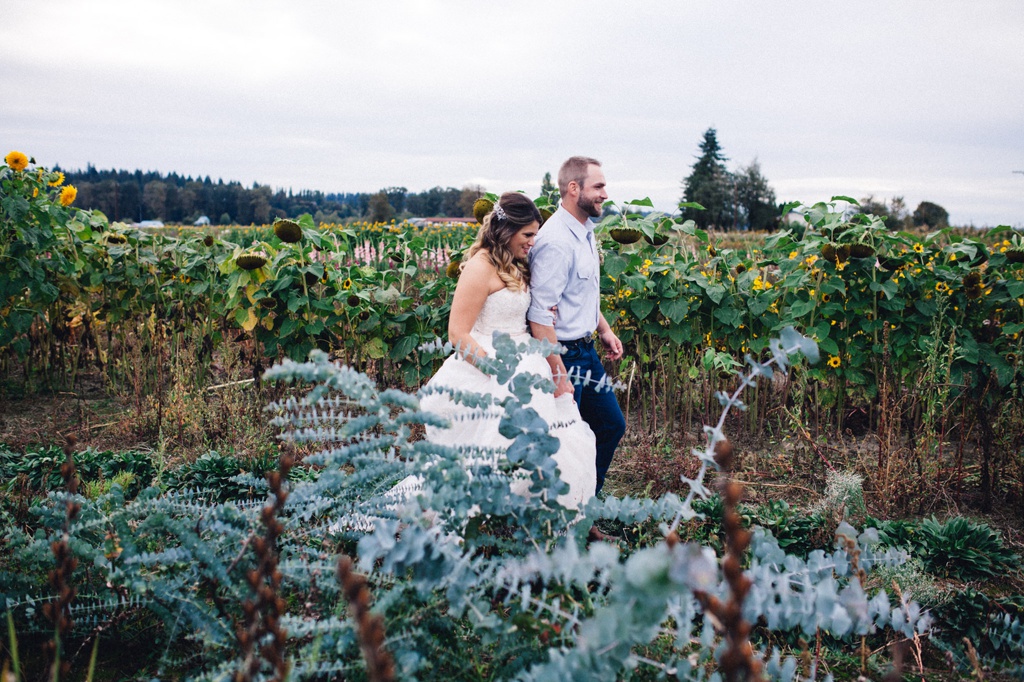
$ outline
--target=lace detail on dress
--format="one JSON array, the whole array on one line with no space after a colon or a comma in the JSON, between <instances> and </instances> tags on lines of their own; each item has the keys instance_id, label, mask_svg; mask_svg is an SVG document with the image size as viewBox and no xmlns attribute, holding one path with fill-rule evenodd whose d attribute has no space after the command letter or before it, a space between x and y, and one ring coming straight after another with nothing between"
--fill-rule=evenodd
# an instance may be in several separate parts
<instances>
[{"instance_id":1,"label":"lace detail on dress","mask_svg":"<svg viewBox=\"0 0 1024 682\"><path fill-rule=\"evenodd\" d=\"M497 291L488 296L472 330L475 334L479 334L489 340L495 331L511 334L526 332L526 314L530 304L530 295L527 289L515 291L506 288Z\"/></svg>"}]
</instances>

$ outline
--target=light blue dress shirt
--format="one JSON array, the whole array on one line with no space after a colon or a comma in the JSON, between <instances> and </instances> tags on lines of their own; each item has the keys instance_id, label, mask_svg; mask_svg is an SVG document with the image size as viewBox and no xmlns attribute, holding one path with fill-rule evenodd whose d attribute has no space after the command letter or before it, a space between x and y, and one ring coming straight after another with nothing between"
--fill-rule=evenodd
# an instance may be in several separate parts
<instances>
[{"instance_id":1,"label":"light blue dress shirt","mask_svg":"<svg viewBox=\"0 0 1024 682\"><path fill-rule=\"evenodd\" d=\"M600 313L600 264L594 240L594 222L589 219L583 225L564 208L560 207L541 227L529 255L531 304L527 314L527 320L543 325L555 327L556 337L561 341L574 340L596 330ZM557 318L549 309L557 305Z\"/></svg>"}]
</instances>

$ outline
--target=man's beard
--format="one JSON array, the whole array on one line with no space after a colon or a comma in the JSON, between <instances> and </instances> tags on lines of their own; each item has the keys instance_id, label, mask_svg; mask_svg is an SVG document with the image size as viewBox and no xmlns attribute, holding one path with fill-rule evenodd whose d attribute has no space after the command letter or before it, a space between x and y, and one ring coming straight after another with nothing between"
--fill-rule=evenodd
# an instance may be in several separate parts
<instances>
[{"instance_id":1,"label":"man's beard","mask_svg":"<svg viewBox=\"0 0 1024 682\"><path fill-rule=\"evenodd\" d=\"M597 206L595 200L586 200L582 194L577 200L577 206L591 217L595 218L600 217L602 211Z\"/></svg>"}]
</instances>

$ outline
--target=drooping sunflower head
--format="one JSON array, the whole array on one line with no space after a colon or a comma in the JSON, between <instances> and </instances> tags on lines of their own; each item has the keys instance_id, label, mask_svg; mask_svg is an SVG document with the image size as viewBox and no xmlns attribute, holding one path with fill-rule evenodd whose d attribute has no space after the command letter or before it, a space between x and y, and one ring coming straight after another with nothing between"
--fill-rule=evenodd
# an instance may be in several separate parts
<instances>
[{"instance_id":1,"label":"drooping sunflower head","mask_svg":"<svg viewBox=\"0 0 1024 682\"><path fill-rule=\"evenodd\" d=\"M1007 262L1012 263L1019 263L1024 262L1024 249L1010 249L1005 252Z\"/></svg>"},{"instance_id":2,"label":"drooping sunflower head","mask_svg":"<svg viewBox=\"0 0 1024 682\"><path fill-rule=\"evenodd\" d=\"M451 279L458 279L461 272L461 262L453 260L447 265L446 270L446 276Z\"/></svg>"},{"instance_id":3,"label":"drooping sunflower head","mask_svg":"<svg viewBox=\"0 0 1024 682\"><path fill-rule=\"evenodd\" d=\"M540 222L541 226L552 216L552 212L545 208L540 208L539 211L541 218Z\"/></svg>"},{"instance_id":4,"label":"drooping sunflower head","mask_svg":"<svg viewBox=\"0 0 1024 682\"><path fill-rule=\"evenodd\" d=\"M242 269L247 270L255 270L262 267L267 264L268 260L267 254L262 251L253 251L239 255L236 259L236 265Z\"/></svg>"},{"instance_id":5,"label":"drooping sunflower head","mask_svg":"<svg viewBox=\"0 0 1024 682\"><path fill-rule=\"evenodd\" d=\"M5 157L5 162L12 170L21 171L27 168L29 161L26 155L18 151L10 151Z\"/></svg>"},{"instance_id":6,"label":"drooping sunflower head","mask_svg":"<svg viewBox=\"0 0 1024 682\"><path fill-rule=\"evenodd\" d=\"M966 287L978 286L981 284L982 278L979 272L976 271L972 271L963 277L963 285Z\"/></svg>"},{"instance_id":7,"label":"drooping sunflower head","mask_svg":"<svg viewBox=\"0 0 1024 682\"><path fill-rule=\"evenodd\" d=\"M837 255L835 246L830 243L827 243L821 246L821 255L824 259L833 263L837 263Z\"/></svg>"},{"instance_id":8,"label":"drooping sunflower head","mask_svg":"<svg viewBox=\"0 0 1024 682\"><path fill-rule=\"evenodd\" d=\"M73 203L77 195L77 189L72 185L68 185L62 188L59 199L60 204L64 206L68 206Z\"/></svg>"},{"instance_id":9,"label":"drooping sunflower head","mask_svg":"<svg viewBox=\"0 0 1024 682\"><path fill-rule=\"evenodd\" d=\"M867 258L875 255L875 251L871 245L863 243L854 243L849 245L850 251L850 256L856 258Z\"/></svg>"},{"instance_id":10,"label":"drooping sunflower head","mask_svg":"<svg viewBox=\"0 0 1024 682\"><path fill-rule=\"evenodd\" d=\"M302 236L302 231L300 225L295 221L288 219L279 219L274 222L273 227L275 235L284 242L289 243L296 243L300 241Z\"/></svg>"},{"instance_id":11,"label":"drooping sunflower head","mask_svg":"<svg viewBox=\"0 0 1024 682\"><path fill-rule=\"evenodd\" d=\"M493 210L494 206L494 202L484 197L481 197L474 202L473 209L473 213L475 218L478 223L483 224L485 216Z\"/></svg>"},{"instance_id":12,"label":"drooping sunflower head","mask_svg":"<svg viewBox=\"0 0 1024 682\"><path fill-rule=\"evenodd\" d=\"M621 244L629 244L637 242L644 236L642 231L631 227L617 227L609 230L610 236L617 242Z\"/></svg>"},{"instance_id":13,"label":"drooping sunflower head","mask_svg":"<svg viewBox=\"0 0 1024 682\"><path fill-rule=\"evenodd\" d=\"M51 175L48 181L48 185L51 187L58 187L64 183L65 177L63 172L57 171Z\"/></svg>"}]
</instances>

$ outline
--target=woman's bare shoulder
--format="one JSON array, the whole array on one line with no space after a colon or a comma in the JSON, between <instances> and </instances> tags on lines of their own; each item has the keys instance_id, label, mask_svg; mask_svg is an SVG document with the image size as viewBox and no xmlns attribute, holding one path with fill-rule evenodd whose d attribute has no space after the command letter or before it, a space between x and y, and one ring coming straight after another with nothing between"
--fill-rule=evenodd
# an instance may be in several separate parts
<instances>
[{"instance_id":1,"label":"woman's bare shoulder","mask_svg":"<svg viewBox=\"0 0 1024 682\"><path fill-rule=\"evenodd\" d=\"M482 250L474 254L465 264L462 270L463 274L470 272L477 274L496 274L497 270L491 260L487 251Z\"/></svg>"},{"instance_id":2,"label":"woman's bare shoulder","mask_svg":"<svg viewBox=\"0 0 1024 682\"><path fill-rule=\"evenodd\" d=\"M492 293L496 290L505 286L498 274L497 269L490 259L487 251L479 251L465 263L459 278L460 283L467 282L477 285L486 285L487 290Z\"/></svg>"}]
</instances>

